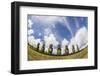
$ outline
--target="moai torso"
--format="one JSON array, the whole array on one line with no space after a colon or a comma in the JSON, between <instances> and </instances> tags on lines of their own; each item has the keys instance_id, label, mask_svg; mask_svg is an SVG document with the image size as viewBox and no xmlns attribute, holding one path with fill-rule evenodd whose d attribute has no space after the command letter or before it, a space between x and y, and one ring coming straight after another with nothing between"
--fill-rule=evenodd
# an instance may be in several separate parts
<instances>
[{"instance_id":1,"label":"moai torso","mask_svg":"<svg viewBox=\"0 0 100 76\"><path fill-rule=\"evenodd\" d=\"M69 55L67 54L69 54L69 50L67 44L65 47L65 54Z\"/></svg>"},{"instance_id":2,"label":"moai torso","mask_svg":"<svg viewBox=\"0 0 100 76\"><path fill-rule=\"evenodd\" d=\"M74 45L72 45L72 49L73 53L75 53L75 49Z\"/></svg>"},{"instance_id":3,"label":"moai torso","mask_svg":"<svg viewBox=\"0 0 100 76\"><path fill-rule=\"evenodd\" d=\"M53 49L53 44L50 44L48 51L48 55L49 53L51 56Z\"/></svg>"},{"instance_id":4,"label":"moai torso","mask_svg":"<svg viewBox=\"0 0 100 76\"><path fill-rule=\"evenodd\" d=\"M40 43L37 44L37 49L35 50L39 51Z\"/></svg>"},{"instance_id":5,"label":"moai torso","mask_svg":"<svg viewBox=\"0 0 100 76\"><path fill-rule=\"evenodd\" d=\"M44 52L45 48L45 44L43 43L42 47L41 52Z\"/></svg>"},{"instance_id":6,"label":"moai torso","mask_svg":"<svg viewBox=\"0 0 100 76\"><path fill-rule=\"evenodd\" d=\"M61 45L59 43L57 50L57 55L61 55Z\"/></svg>"}]
</instances>

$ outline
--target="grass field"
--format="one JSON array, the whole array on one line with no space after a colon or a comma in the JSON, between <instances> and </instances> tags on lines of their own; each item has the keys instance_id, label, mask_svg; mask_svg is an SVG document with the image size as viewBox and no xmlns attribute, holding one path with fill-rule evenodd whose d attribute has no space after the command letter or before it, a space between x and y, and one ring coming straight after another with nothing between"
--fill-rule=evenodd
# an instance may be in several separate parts
<instances>
[{"instance_id":1,"label":"grass field","mask_svg":"<svg viewBox=\"0 0 100 76\"><path fill-rule=\"evenodd\" d=\"M51 60L64 59L81 59L88 58L88 47L85 48L80 51L73 54L72 54L65 56L56 56L48 55L41 53L38 52L34 50L28 45L28 61L37 60Z\"/></svg>"}]
</instances>

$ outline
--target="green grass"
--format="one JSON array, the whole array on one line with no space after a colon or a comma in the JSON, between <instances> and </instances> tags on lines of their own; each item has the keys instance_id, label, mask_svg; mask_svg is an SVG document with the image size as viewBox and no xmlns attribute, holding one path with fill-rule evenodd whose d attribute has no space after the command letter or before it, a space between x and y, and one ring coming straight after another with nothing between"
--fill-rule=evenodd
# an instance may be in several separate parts
<instances>
[{"instance_id":1,"label":"green grass","mask_svg":"<svg viewBox=\"0 0 100 76\"><path fill-rule=\"evenodd\" d=\"M88 58L88 47L85 48L81 50L80 51L73 54L62 56L57 56L49 55L37 52L38 51L33 50L31 46L28 45L28 59L29 61L36 60L51 60L64 59L81 59Z\"/></svg>"}]
</instances>

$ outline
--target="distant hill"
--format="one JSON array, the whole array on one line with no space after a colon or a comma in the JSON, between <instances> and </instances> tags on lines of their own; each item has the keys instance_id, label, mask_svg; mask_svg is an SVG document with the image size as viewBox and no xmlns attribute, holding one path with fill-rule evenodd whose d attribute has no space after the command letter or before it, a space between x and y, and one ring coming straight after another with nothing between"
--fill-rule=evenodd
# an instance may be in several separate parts
<instances>
[{"instance_id":1,"label":"distant hill","mask_svg":"<svg viewBox=\"0 0 100 76\"><path fill-rule=\"evenodd\" d=\"M88 47L86 47L78 52L77 52L73 54L62 56L57 56L49 55L41 53L38 52L32 49L31 46L28 45L28 59L29 61L34 60L51 60L64 59L81 59L88 58Z\"/></svg>"}]
</instances>

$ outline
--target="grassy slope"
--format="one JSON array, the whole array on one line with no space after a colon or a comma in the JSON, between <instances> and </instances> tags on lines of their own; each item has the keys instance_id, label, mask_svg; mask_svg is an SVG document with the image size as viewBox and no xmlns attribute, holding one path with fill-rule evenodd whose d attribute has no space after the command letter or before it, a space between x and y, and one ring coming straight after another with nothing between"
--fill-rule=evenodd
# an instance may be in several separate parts
<instances>
[{"instance_id":1,"label":"grassy slope","mask_svg":"<svg viewBox=\"0 0 100 76\"><path fill-rule=\"evenodd\" d=\"M53 56L40 53L36 51L35 51L28 46L28 59L29 61L34 60L48 60L61 59L78 59L83 58L81 59L86 58L87 58L87 53L88 55L87 49L88 51L87 47L81 50L81 51L74 54L73 54L66 56Z\"/></svg>"}]
</instances>

